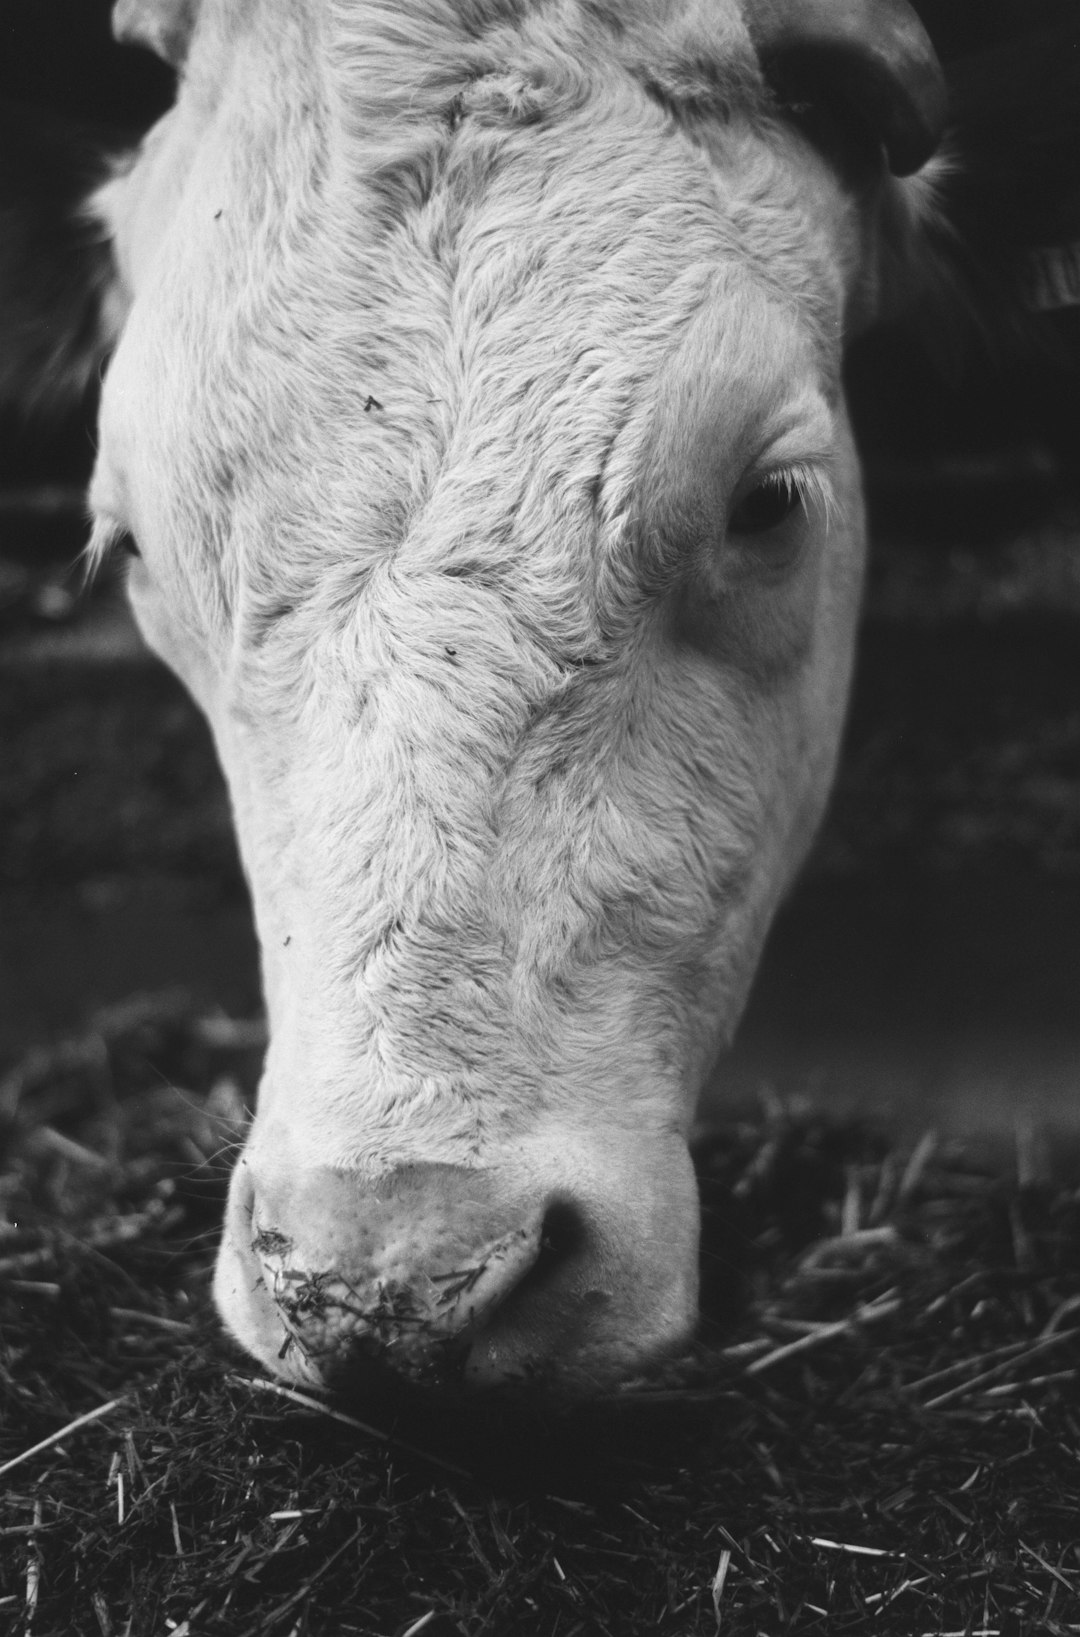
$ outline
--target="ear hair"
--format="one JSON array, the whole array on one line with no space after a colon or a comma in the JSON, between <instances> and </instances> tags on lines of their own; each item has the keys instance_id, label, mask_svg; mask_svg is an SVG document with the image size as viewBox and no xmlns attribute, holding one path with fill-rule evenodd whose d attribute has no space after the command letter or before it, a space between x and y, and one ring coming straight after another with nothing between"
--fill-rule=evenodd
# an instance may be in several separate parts
<instances>
[{"instance_id":1,"label":"ear hair","mask_svg":"<svg viewBox=\"0 0 1080 1637\"><path fill-rule=\"evenodd\" d=\"M890 322L926 302L945 299L956 283L949 256L955 236L943 203L947 181L957 161L949 154L938 154L911 178L879 178L864 191L867 225L863 269L848 317L849 330L855 335L877 324Z\"/></svg>"},{"instance_id":2,"label":"ear hair","mask_svg":"<svg viewBox=\"0 0 1080 1637\"><path fill-rule=\"evenodd\" d=\"M87 198L110 174L116 165L96 136L41 112L6 103L0 106L0 403L25 412L60 412L75 403L86 390L115 338L118 316L117 283L111 247L104 225L87 206Z\"/></svg>"}]
</instances>

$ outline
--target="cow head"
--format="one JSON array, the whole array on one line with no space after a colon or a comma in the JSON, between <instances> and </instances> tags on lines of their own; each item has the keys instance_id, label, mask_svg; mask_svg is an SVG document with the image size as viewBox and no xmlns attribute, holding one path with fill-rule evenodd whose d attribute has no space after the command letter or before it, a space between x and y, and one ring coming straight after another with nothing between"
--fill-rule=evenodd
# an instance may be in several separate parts
<instances>
[{"instance_id":1,"label":"cow head","mask_svg":"<svg viewBox=\"0 0 1080 1637\"><path fill-rule=\"evenodd\" d=\"M874 304L880 211L895 197L879 152L910 169L936 141L937 74L904 6L761 5L500 0L121 0L117 25L183 65L178 100L127 171L99 194L129 310L105 383L93 501L97 550L125 534L137 545L130 592L143 631L206 708L228 779L261 939L271 1039L257 1113L234 1176L215 1290L226 1323L271 1370L302 1380L335 1380L372 1355L413 1376L457 1367L477 1383L548 1373L578 1388L626 1374L688 1336L696 1315L698 1205L687 1141L699 1088L737 1021L771 915L810 843L830 784L847 691L863 553L861 489L839 382L843 338ZM804 107L785 113L769 80Z\"/></svg>"}]
</instances>

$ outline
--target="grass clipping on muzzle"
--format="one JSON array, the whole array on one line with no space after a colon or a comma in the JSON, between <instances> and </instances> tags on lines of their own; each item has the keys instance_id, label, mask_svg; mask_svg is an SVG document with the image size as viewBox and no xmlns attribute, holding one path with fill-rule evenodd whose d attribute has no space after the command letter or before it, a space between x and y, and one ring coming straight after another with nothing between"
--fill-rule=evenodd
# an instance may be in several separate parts
<instances>
[{"instance_id":1,"label":"grass clipping on muzzle","mask_svg":"<svg viewBox=\"0 0 1080 1637\"><path fill-rule=\"evenodd\" d=\"M100 1017L84 1037L27 1055L0 1080L0 1628L33 1637L346 1637L544 1636L875 1632L1003 1637L1080 1631L1080 1196L1069 1158L1048 1165L1030 1133L1006 1156L927 1136L913 1143L778 1097L702 1141L698 1157L704 1216L702 1337L690 1354L616 1393L573 1408L542 1400L327 1402L263 1382L220 1333L208 1293L225 1185L257 1077L262 1031L168 996L139 1000Z\"/></svg>"}]
</instances>

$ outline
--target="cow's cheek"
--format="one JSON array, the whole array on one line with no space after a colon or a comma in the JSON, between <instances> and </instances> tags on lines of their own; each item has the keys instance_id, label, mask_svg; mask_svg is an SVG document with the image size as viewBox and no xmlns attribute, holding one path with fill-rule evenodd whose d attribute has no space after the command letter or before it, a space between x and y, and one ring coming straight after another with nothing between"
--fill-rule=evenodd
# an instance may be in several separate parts
<instances>
[{"instance_id":1,"label":"cow's cheek","mask_svg":"<svg viewBox=\"0 0 1080 1637\"><path fill-rule=\"evenodd\" d=\"M144 562L137 560L130 565L127 585L128 597L140 634L151 649L184 684L204 713L212 720L216 688L216 670L203 642L191 632L169 607L154 583L151 573Z\"/></svg>"}]
</instances>

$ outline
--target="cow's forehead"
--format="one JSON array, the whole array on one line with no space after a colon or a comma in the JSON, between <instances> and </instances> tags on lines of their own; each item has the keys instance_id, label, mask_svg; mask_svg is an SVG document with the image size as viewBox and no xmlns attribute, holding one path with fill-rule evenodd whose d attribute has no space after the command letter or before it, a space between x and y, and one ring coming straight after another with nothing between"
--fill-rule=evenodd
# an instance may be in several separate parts
<instances>
[{"instance_id":1,"label":"cow's forehead","mask_svg":"<svg viewBox=\"0 0 1080 1637\"><path fill-rule=\"evenodd\" d=\"M170 121L174 147L198 129L220 141L222 107L242 103L250 116L246 136L236 119L228 129L235 145L244 148L249 181L277 155L267 138L272 124L297 162L304 143L299 124L318 122L341 163L381 202L386 225L394 225L422 199L460 123L499 129L559 121L585 111L584 150L603 169L607 154L590 152L604 137L605 112L625 133L640 117L643 96L689 129L729 122L734 114L765 114L770 100L736 0L671 0L660 7L643 0L554 0L241 0L175 0L185 19L197 18L191 52L179 84L179 118ZM127 12L150 11L155 29L174 0L130 0ZM288 171L277 178L280 188L292 185Z\"/></svg>"},{"instance_id":2,"label":"cow's forehead","mask_svg":"<svg viewBox=\"0 0 1080 1637\"><path fill-rule=\"evenodd\" d=\"M791 311L814 333L834 328L839 299L823 226L796 197L806 175L785 166L736 14L719 5L712 14L713 62L700 101L678 118L643 68L644 49L575 6L576 30L549 29L539 9L527 27L507 28L508 7L476 7L503 22L476 41L460 26L466 7L331 7L319 26L302 6L261 46L279 61L282 78L266 96L267 63L241 54L210 95L220 56L196 55L172 125L155 140L147 164L184 172L166 190L182 200L149 324L155 352L181 353L167 446L140 463L155 473L194 462L201 482L178 470L183 512L197 495L205 516L186 532L226 562L224 605L243 588L254 624L313 595L345 608L363 573L410 544L413 552L490 575L527 524L550 558L561 537L575 566L580 607L599 482L620 439L627 473L641 473L633 426L651 420L650 401L671 355L715 376L714 360L685 346L688 333L745 335L755 390L732 362L733 415L771 398L791 365ZM233 30L259 10L219 5L216 24ZM413 32L425 16L442 48L421 56ZM768 302L790 309L761 325ZM145 207L134 177L135 218ZM777 341L762 355L763 329Z\"/></svg>"},{"instance_id":3,"label":"cow's forehead","mask_svg":"<svg viewBox=\"0 0 1080 1637\"><path fill-rule=\"evenodd\" d=\"M470 78L533 52L593 67L604 57L616 58L666 96L712 102L759 76L740 0L570 0L117 0L113 23L126 37L137 37L161 52L163 35L183 44L186 72L194 68L212 78L214 65L225 72L227 48L267 48L296 30L331 47L340 66L369 80L363 91L370 106L387 113L403 92L414 98L419 87L443 88L456 77ZM209 57L198 56L204 40L213 48Z\"/></svg>"}]
</instances>

